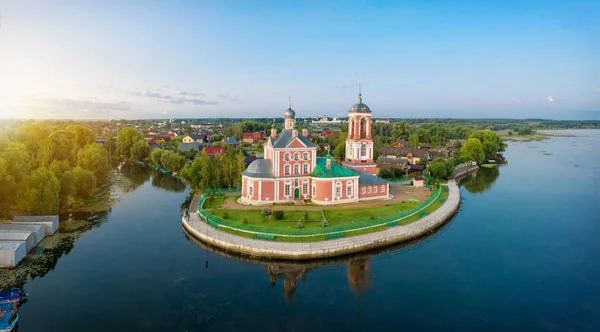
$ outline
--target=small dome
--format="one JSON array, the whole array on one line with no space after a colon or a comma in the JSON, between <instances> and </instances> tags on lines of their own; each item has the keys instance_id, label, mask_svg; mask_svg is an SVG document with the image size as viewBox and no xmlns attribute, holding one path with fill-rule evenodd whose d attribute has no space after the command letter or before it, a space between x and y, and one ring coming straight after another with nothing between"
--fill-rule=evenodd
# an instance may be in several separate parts
<instances>
[{"instance_id":1,"label":"small dome","mask_svg":"<svg viewBox=\"0 0 600 332\"><path fill-rule=\"evenodd\" d=\"M287 119L295 119L295 111L290 108L289 108L285 111L284 116L284 118Z\"/></svg>"},{"instance_id":2,"label":"small dome","mask_svg":"<svg viewBox=\"0 0 600 332\"><path fill-rule=\"evenodd\" d=\"M357 103L352 106L350 111L364 112L371 113L371 111L369 107L366 104L362 103Z\"/></svg>"}]
</instances>

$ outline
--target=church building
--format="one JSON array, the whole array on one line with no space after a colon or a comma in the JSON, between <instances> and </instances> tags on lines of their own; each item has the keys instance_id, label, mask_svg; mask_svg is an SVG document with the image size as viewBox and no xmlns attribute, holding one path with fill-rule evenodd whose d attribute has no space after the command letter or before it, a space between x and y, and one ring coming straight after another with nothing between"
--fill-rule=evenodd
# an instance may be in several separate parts
<instances>
[{"instance_id":1,"label":"church building","mask_svg":"<svg viewBox=\"0 0 600 332\"><path fill-rule=\"evenodd\" d=\"M348 135L346 142L346 157L341 166L332 161L330 153L325 158L317 156L317 147L308 137L308 132L305 128L300 133L295 128L295 111L291 109L291 102L284 114L284 129L280 134L273 128L264 146L264 159L254 160L242 174L242 195L239 201L244 204L258 205L308 199L317 204L327 205L356 202L366 200L389 198L389 183L376 176L376 165L373 160L374 145L371 136L371 111L367 105L362 102L362 95L359 91L357 103L352 106L349 112Z\"/></svg>"}]
</instances>

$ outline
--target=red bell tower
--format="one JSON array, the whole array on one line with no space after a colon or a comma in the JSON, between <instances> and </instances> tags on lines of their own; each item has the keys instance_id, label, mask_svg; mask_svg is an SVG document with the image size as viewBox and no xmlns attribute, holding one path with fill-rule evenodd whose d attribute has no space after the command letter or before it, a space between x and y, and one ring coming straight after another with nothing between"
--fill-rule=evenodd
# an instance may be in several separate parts
<instances>
[{"instance_id":1,"label":"red bell tower","mask_svg":"<svg viewBox=\"0 0 600 332\"><path fill-rule=\"evenodd\" d=\"M371 174L377 174L376 165L373 159L373 152L374 146L371 129L372 123L372 113L369 107L362 102L361 84L359 80L359 87L358 102L351 107L348 116L348 137L346 141L346 157L343 166L350 169L355 169L367 172Z\"/></svg>"}]
</instances>

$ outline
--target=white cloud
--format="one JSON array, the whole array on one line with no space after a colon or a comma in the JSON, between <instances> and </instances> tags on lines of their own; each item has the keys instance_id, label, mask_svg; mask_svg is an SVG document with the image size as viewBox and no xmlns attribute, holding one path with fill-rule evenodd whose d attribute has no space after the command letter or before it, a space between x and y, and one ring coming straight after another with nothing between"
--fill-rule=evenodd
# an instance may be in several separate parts
<instances>
[{"instance_id":1,"label":"white cloud","mask_svg":"<svg viewBox=\"0 0 600 332\"><path fill-rule=\"evenodd\" d=\"M161 114L166 115L168 114L168 111L165 110L161 112Z\"/></svg>"},{"instance_id":2,"label":"white cloud","mask_svg":"<svg viewBox=\"0 0 600 332\"><path fill-rule=\"evenodd\" d=\"M553 103L554 101L553 97L549 96L548 95L547 100L548 102Z\"/></svg>"}]
</instances>

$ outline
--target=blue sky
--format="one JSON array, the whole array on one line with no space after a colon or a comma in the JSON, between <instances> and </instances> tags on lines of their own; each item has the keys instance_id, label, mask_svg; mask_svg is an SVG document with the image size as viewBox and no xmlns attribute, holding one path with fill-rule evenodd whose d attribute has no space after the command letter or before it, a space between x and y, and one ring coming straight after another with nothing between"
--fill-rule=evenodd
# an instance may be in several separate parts
<instances>
[{"instance_id":1,"label":"blue sky","mask_svg":"<svg viewBox=\"0 0 600 332\"><path fill-rule=\"evenodd\" d=\"M357 97L357 76L361 76L364 99L377 117L458 117L549 118L566 119L598 116L600 107L600 1L594 1L161 1L0 1L0 117L114 118L217 117L279 117L287 107L288 94L298 116L344 116Z\"/></svg>"}]
</instances>

